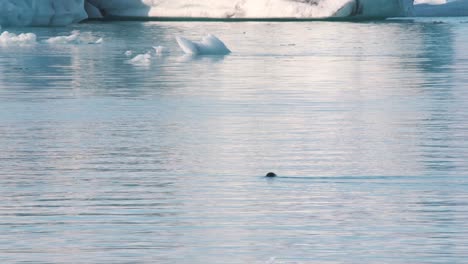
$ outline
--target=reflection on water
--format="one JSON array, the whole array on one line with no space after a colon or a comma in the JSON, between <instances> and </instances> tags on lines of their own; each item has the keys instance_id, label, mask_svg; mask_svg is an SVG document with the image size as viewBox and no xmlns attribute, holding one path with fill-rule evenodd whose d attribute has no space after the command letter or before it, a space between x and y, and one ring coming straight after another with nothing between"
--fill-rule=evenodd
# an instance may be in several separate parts
<instances>
[{"instance_id":1,"label":"reflection on water","mask_svg":"<svg viewBox=\"0 0 468 264\"><path fill-rule=\"evenodd\" d=\"M39 45L22 47L0 46L0 246L0 262L6 263L381 263L463 263L468 256L468 182L466 178L468 149L468 93L464 87L468 80L467 23L454 19L435 24L426 19L419 21L401 21L370 23L340 23L318 22L290 23L183 23L133 22L80 24L70 28L30 28L40 39L69 33L72 29L90 31L106 40L102 45ZM224 57L185 57L175 44L174 35L181 35L196 39L208 32L215 34L225 41L234 53ZM141 54L159 45L168 47L170 54L152 57L151 63L143 67L127 63L126 50ZM273 170L281 176L269 181L260 176Z\"/></svg>"}]
</instances>

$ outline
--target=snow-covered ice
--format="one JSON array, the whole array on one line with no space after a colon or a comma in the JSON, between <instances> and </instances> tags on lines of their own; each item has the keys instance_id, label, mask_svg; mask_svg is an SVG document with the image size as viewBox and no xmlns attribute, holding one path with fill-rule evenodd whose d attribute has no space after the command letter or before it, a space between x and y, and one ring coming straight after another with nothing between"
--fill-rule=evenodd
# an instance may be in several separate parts
<instances>
[{"instance_id":1,"label":"snow-covered ice","mask_svg":"<svg viewBox=\"0 0 468 264\"><path fill-rule=\"evenodd\" d=\"M65 25L81 21L89 17L94 18L101 18L106 16L125 17L161 17L184 18L215 18L222 19L239 18L243 19L256 18L319 18L340 17L379 18L414 15L419 16L468 16L468 0L415 0L413 5L413 0L215 0L200 0L196 1L190 0L0 0L0 25L9 26L52 26Z\"/></svg>"},{"instance_id":2,"label":"snow-covered ice","mask_svg":"<svg viewBox=\"0 0 468 264\"><path fill-rule=\"evenodd\" d=\"M401 16L405 15L412 7L412 0L301 0L201 0L195 1L181 0L89 0L87 1L106 14L114 16L133 17L193 17L216 18L313 18L336 17L358 16L365 17L378 17Z\"/></svg>"},{"instance_id":3,"label":"snow-covered ice","mask_svg":"<svg viewBox=\"0 0 468 264\"><path fill-rule=\"evenodd\" d=\"M225 55L231 52L222 41L212 34L209 34L202 38L201 42L192 41L186 38L179 36L176 37L176 40L181 49L187 54L196 55Z\"/></svg>"}]
</instances>

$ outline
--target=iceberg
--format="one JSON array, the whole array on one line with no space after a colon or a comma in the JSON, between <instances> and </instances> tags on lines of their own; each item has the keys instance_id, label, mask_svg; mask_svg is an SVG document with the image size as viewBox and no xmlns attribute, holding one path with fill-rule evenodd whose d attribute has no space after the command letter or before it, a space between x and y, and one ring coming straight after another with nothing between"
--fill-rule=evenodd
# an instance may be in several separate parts
<instances>
[{"instance_id":1,"label":"iceberg","mask_svg":"<svg viewBox=\"0 0 468 264\"><path fill-rule=\"evenodd\" d=\"M78 22L88 18L112 18L183 19L299 19L313 19L334 18L357 19L370 19L407 16L414 14L416 16L468 16L468 0L196 0L59 0L0 0L0 26L60 26Z\"/></svg>"},{"instance_id":2,"label":"iceberg","mask_svg":"<svg viewBox=\"0 0 468 264\"><path fill-rule=\"evenodd\" d=\"M414 16L424 17L435 16L468 16L468 0L416 0L414 4Z\"/></svg>"},{"instance_id":3,"label":"iceberg","mask_svg":"<svg viewBox=\"0 0 468 264\"><path fill-rule=\"evenodd\" d=\"M179 18L201 18L224 19L262 19L285 18L310 19L315 18L346 17L373 18L382 18L400 16L405 16L411 9L413 5L413 0L219 0L215 1L211 0L201 0L195 1L181 0L86 0L92 5L98 9L104 16L119 17L140 17Z\"/></svg>"},{"instance_id":4,"label":"iceberg","mask_svg":"<svg viewBox=\"0 0 468 264\"><path fill-rule=\"evenodd\" d=\"M0 25L7 26L60 26L78 22L88 18L101 18L105 17L124 18L173 18L177 19L184 18L221 19L279 19L283 18L292 19L339 18L382 18L408 15L413 7L413 0L215 0L200 0L196 1L190 0L0 0Z\"/></svg>"},{"instance_id":5,"label":"iceberg","mask_svg":"<svg viewBox=\"0 0 468 264\"><path fill-rule=\"evenodd\" d=\"M186 38L180 36L176 37L176 40L181 49L187 54L194 55L227 55L231 52L220 39L215 36L211 34L207 34L209 35L204 36L200 42L192 41Z\"/></svg>"},{"instance_id":6,"label":"iceberg","mask_svg":"<svg viewBox=\"0 0 468 264\"><path fill-rule=\"evenodd\" d=\"M84 0L0 0L0 25L5 26L60 26L78 22L88 17L84 7Z\"/></svg>"}]
</instances>

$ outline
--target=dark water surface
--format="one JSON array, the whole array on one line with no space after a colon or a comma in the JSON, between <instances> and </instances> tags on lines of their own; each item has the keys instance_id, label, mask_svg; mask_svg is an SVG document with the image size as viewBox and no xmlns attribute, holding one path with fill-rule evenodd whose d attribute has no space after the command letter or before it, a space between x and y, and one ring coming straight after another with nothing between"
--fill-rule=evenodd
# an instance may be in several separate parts
<instances>
[{"instance_id":1,"label":"dark water surface","mask_svg":"<svg viewBox=\"0 0 468 264\"><path fill-rule=\"evenodd\" d=\"M88 23L65 28L9 28L14 32L35 32L40 44L0 46L0 263L467 263L468 254L468 19L418 19L414 21L393 21L369 23L300 22L225 23L219 22L138 22ZM224 40L233 53L227 56L186 57L174 41L176 34L196 39L210 32ZM71 30L80 30L105 39L102 45L72 44L54 45L41 43L51 36L70 34ZM124 53L129 49L140 55L158 45L167 47L169 54L153 55L148 63L132 64ZM267 171L275 171L280 177L269 180L262 177Z\"/></svg>"}]
</instances>

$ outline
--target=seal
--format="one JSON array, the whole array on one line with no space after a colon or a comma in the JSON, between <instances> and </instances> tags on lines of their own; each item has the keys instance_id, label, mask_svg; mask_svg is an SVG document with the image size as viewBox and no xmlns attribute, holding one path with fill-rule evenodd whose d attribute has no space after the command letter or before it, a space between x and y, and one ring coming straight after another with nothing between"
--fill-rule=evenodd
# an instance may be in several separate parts
<instances>
[{"instance_id":1,"label":"seal","mask_svg":"<svg viewBox=\"0 0 468 264\"><path fill-rule=\"evenodd\" d=\"M265 177L272 178L278 176L276 174L272 172L268 172L265 176Z\"/></svg>"}]
</instances>

